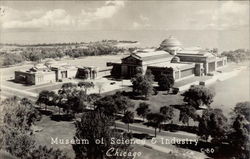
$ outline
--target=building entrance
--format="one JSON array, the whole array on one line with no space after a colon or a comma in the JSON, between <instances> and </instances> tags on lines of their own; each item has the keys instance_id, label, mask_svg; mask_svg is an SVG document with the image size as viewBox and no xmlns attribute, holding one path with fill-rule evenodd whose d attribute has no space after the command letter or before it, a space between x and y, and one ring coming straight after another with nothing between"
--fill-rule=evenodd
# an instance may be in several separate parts
<instances>
[{"instance_id":1,"label":"building entrance","mask_svg":"<svg viewBox=\"0 0 250 159\"><path fill-rule=\"evenodd\" d=\"M128 75L129 79L130 77L134 77L136 73L136 66L128 66Z\"/></svg>"}]
</instances>

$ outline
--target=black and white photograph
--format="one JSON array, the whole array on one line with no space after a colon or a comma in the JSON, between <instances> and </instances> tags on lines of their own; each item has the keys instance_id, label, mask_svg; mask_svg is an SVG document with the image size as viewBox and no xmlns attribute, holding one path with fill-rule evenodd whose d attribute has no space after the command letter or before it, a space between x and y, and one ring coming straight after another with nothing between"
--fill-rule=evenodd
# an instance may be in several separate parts
<instances>
[{"instance_id":1,"label":"black and white photograph","mask_svg":"<svg viewBox=\"0 0 250 159\"><path fill-rule=\"evenodd\" d=\"M250 0L212 0L63 0L0 0L0 159L250 159L250 42L249 38L250 6Z\"/></svg>"}]
</instances>

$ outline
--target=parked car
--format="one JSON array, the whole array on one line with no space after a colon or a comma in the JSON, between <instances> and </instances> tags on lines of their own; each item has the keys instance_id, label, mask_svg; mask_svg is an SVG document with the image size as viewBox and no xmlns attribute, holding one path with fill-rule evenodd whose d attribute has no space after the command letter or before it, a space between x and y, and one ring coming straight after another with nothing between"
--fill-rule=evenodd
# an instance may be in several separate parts
<instances>
[{"instance_id":1,"label":"parked car","mask_svg":"<svg viewBox=\"0 0 250 159\"><path fill-rule=\"evenodd\" d=\"M179 88L172 88L172 93L174 94L178 94L179 92Z\"/></svg>"}]
</instances>

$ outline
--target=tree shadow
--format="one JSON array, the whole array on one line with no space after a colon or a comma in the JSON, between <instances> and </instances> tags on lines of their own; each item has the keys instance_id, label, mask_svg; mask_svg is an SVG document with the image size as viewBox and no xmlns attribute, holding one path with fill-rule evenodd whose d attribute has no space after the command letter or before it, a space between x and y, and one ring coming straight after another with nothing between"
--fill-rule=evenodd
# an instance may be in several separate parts
<instances>
[{"instance_id":1,"label":"tree shadow","mask_svg":"<svg viewBox=\"0 0 250 159\"><path fill-rule=\"evenodd\" d=\"M173 132L182 131L186 132L191 133L197 134L198 132L198 127L196 126L188 126L184 125L170 124L162 124L161 126L162 130Z\"/></svg>"},{"instance_id":2,"label":"tree shadow","mask_svg":"<svg viewBox=\"0 0 250 159\"><path fill-rule=\"evenodd\" d=\"M161 130L173 132L181 131L190 133L197 134L198 132L198 127L196 126L188 126L184 125L170 124L161 124L160 126ZM155 123L150 122L146 122L144 123L142 124L148 127L155 127Z\"/></svg>"},{"instance_id":3,"label":"tree shadow","mask_svg":"<svg viewBox=\"0 0 250 159\"><path fill-rule=\"evenodd\" d=\"M133 123L142 123L145 122L139 119L134 119Z\"/></svg>"},{"instance_id":4,"label":"tree shadow","mask_svg":"<svg viewBox=\"0 0 250 159\"><path fill-rule=\"evenodd\" d=\"M32 86L32 84L28 84L24 81L17 81L14 79L10 79L6 81L18 84L25 86Z\"/></svg>"},{"instance_id":5,"label":"tree shadow","mask_svg":"<svg viewBox=\"0 0 250 159\"><path fill-rule=\"evenodd\" d=\"M74 115L70 114L61 114L63 115L55 114L57 115L52 115L50 116L51 120L55 121L59 121L57 122L62 121L71 121L75 118Z\"/></svg>"},{"instance_id":6,"label":"tree shadow","mask_svg":"<svg viewBox=\"0 0 250 159\"><path fill-rule=\"evenodd\" d=\"M144 139L151 139L155 136L148 135L150 134L142 133L132 133L132 135L133 137L141 140Z\"/></svg>"},{"instance_id":7,"label":"tree shadow","mask_svg":"<svg viewBox=\"0 0 250 159\"><path fill-rule=\"evenodd\" d=\"M145 98L145 97L137 93L132 91L127 91L129 92L125 91L122 91L121 93L122 95L134 100L148 100L146 99Z\"/></svg>"},{"instance_id":8,"label":"tree shadow","mask_svg":"<svg viewBox=\"0 0 250 159\"><path fill-rule=\"evenodd\" d=\"M183 104L179 104L171 105L170 106L176 109L181 110L181 109L186 107L186 104L184 102Z\"/></svg>"},{"instance_id":9,"label":"tree shadow","mask_svg":"<svg viewBox=\"0 0 250 159\"><path fill-rule=\"evenodd\" d=\"M50 116L54 113L51 111L38 108L36 109L43 115Z\"/></svg>"}]
</instances>

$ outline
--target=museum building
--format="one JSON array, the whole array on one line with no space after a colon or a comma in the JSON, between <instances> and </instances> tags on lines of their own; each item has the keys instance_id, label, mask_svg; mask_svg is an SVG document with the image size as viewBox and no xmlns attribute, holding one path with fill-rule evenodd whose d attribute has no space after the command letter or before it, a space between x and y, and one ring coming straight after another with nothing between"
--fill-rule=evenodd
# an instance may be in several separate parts
<instances>
[{"instance_id":1,"label":"museum building","mask_svg":"<svg viewBox=\"0 0 250 159\"><path fill-rule=\"evenodd\" d=\"M115 63L108 62L107 65L110 66L112 65L113 67L111 71L111 75L118 78L131 78L136 74L138 69L142 69L144 75L146 71L150 70L155 77L157 81L162 73L171 74L175 80L180 80L192 76L199 76L206 75L217 70L217 69L226 65L227 63L227 57L222 57L212 53L207 50L203 50L200 48L184 49L180 48L181 44L175 37L170 36L169 38L163 41L158 49L149 49L141 50L137 51L122 59L121 58L121 62Z\"/></svg>"},{"instance_id":2,"label":"museum building","mask_svg":"<svg viewBox=\"0 0 250 159\"><path fill-rule=\"evenodd\" d=\"M21 70L15 71L15 82L30 85L37 85L42 84L51 83L59 81L63 81L67 79L71 79L76 78L86 80L93 80L100 77L101 76L108 75L107 72L110 72L110 69L98 69L97 67L93 67L89 66L88 67L82 66L75 67L77 66L61 63L57 63L56 61L52 60L48 62L45 62L45 64L38 64L31 68L27 70Z\"/></svg>"}]
</instances>

